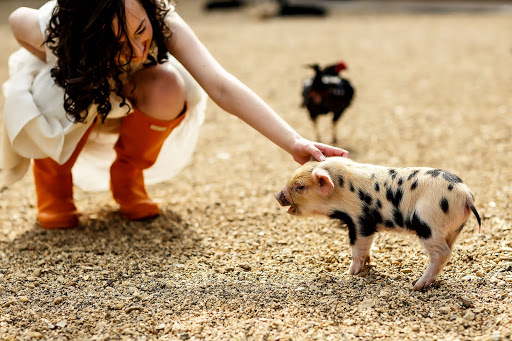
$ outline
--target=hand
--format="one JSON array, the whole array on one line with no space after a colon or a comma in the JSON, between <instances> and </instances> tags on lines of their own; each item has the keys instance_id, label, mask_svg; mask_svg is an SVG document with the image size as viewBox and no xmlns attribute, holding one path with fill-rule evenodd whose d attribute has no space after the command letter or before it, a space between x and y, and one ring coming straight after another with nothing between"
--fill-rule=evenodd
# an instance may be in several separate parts
<instances>
[{"instance_id":1,"label":"hand","mask_svg":"<svg viewBox=\"0 0 512 341\"><path fill-rule=\"evenodd\" d=\"M305 163L312 159L312 158L317 161L324 161L326 157L338 156L345 157L349 158L349 152L343 149L316 142L313 142L305 139L301 139L297 141L293 154L292 155L295 161L301 164Z\"/></svg>"}]
</instances>

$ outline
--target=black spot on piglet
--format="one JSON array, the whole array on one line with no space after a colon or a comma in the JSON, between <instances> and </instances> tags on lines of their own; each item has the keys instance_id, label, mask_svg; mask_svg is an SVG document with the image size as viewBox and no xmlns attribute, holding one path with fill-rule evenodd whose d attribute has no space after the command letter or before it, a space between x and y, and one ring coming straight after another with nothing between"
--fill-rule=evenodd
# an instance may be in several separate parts
<instances>
[{"instance_id":1,"label":"black spot on piglet","mask_svg":"<svg viewBox=\"0 0 512 341\"><path fill-rule=\"evenodd\" d=\"M416 211L415 210L412 216L406 223L406 227L411 230L415 231L420 238L426 239L431 237L432 233L430 226L419 217Z\"/></svg>"},{"instance_id":2,"label":"black spot on piglet","mask_svg":"<svg viewBox=\"0 0 512 341\"><path fill-rule=\"evenodd\" d=\"M453 183L462 183L462 181L459 177L452 173L444 171L442 175L444 179L452 184Z\"/></svg>"},{"instance_id":3,"label":"black spot on piglet","mask_svg":"<svg viewBox=\"0 0 512 341\"><path fill-rule=\"evenodd\" d=\"M440 206L444 213L448 213L449 207L449 205L448 200L444 197L443 197L440 202Z\"/></svg>"},{"instance_id":4,"label":"black spot on piglet","mask_svg":"<svg viewBox=\"0 0 512 341\"><path fill-rule=\"evenodd\" d=\"M393 216L395 224L400 227L404 226L403 216L401 212L396 208L394 208L393 211Z\"/></svg>"},{"instance_id":5,"label":"black spot on piglet","mask_svg":"<svg viewBox=\"0 0 512 341\"><path fill-rule=\"evenodd\" d=\"M391 188L387 188L386 195L387 200L391 202L394 206L398 208L403 196L403 189L400 187L399 187L395 190L397 191L393 191Z\"/></svg>"},{"instance_id":6,"label":"black spot on piglet","mask_svg":"<svg viewBox=\"0 0 512 341\"><path fill-rule=\"evenodd\" d=\"M438 169L432 169L434 170L430 170L425 173L425 174L430 175L434 178L438 176L442 171Z\"/></svg>"},{"instance_id":7,"label":"black spot on piglet","mask_svg":"<svg viewBox=\"0 0 512 341\"><path fill-rule=\"evenodd\" d=\"M356 232L355 225L351 217L347 213L340 211L334 211L328 214L328 216L332 219L337 219L341 221L345 224L347 225L349 233L350 244L353 246L356 240Z\"/></svg>"},{"instance_id":8,"label":"black spot on piglet","mask_svg":"<svg viewBox=\"0 0 512 341\"><path fill-rule=\"evenodd\" d=\"M390 228L394 227L394 225L393 221L389 220L385 220L384 223L385 226Z\"/></svg>"},{"instance_id":9,"label":"black spot on piglet","mask_svg":"<svg viewBox=\"0 0 512 341\"><path fill-rule=\"evenodd\" d=\"M416 176L419 172L419 170L415 170L408 176L407 180L410 180Z\"/></svg>"},{"instance_id":10,"label":"black spot on piglet","mask_svg":"<svg viewBox=\"0 0 512 341\"><path fill-rule=\"evenodd\" d=\"M372 197L367 193L361 190L358 191L358 192L360 200L364 201L367 205L371 205L372 201Z\"/></svg>"},{"instance_id":11,"label":"black spot on piglet","mask_svg":"<svg viewBox=\"0 0 512 341\"><path fill-rule=\"evenodd\" d=\"M411 190L417 189L416 188L418 185L418 180L416 180L412 183L411 188Z\"/></svg>"},{"instance_id":12,"label":"black spot on piglet","mask_svg":"<svg viewBox=\"0 0 512 341\"><path fill-rule=\"evenodd\" d=\"M382 223L382 217L380 212L376 209L370 208L369 206L365 206L362 213L359 217L358 220L360 231L363 236L370 236L376 232L376 225Z\"/></svg>"}]
</instances>

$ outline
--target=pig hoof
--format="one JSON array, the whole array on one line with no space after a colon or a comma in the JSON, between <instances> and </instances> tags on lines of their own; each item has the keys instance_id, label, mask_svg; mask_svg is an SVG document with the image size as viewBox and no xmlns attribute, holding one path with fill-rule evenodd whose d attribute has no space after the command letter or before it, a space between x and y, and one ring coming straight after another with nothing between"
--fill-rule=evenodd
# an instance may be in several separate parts
<instances>
[{"instance_id":1,"label":"pig hoof","mask_svg":"<svg viewBox=\"0 0 512 341\"><path fill-rule=\"evenodd\" d=\"M358 275L363 270L363 266L351 266L348 271L347 273L350 275Z\"/></svg>"},{"instance_id":2,"label":"pig hoof","mask_svg":"<svg viewBox=\"0 0 512 341\"><path fill-rule=\"evenodd\" d=\"M418 291L422 290L428 287L432 282L432 281L423 280L420 278L415 282L413 286L413 290Z\"/></svg>"}]
</instances>

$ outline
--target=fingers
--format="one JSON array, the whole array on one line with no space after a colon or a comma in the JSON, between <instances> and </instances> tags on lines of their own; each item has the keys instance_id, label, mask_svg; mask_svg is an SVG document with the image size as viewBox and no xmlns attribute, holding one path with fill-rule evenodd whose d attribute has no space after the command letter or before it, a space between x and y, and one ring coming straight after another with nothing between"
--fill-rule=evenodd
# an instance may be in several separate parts
<instances>
[{"instance_id":1,"label":"fingers","mask_svg":"<svg viewBox=\"0 0 512 341\"><path fill-rule=\"evenodd\" d=\"M317 143L314 145L322 152L324 156L329 157L337 156L349 158L349 152L346 150L340 148L334 147L328 145Z\"/></svg>"},{"instance_id":2,"label":"fingers","mask_svg":"<svg viewBox=\"0 0 512 341\"><path fill-rule=\"evenodd\" d=\"M325 156L319 148L312 144L310 154L316 161L325 161Z\"/></svg>"},{"instance_id":3,"label":"fingers","mask_svg":"<svg viewBox=\"0 0 512 341\"><path fill-rule=\"evenodd\" d=\"M349 152L343 149L320 143L303 140L300 153L294 154L294 158L298 163L303 164L311 160L315 160L320 162L325 161L327 157L349 157Z\"/></svg>"}]
</instances>

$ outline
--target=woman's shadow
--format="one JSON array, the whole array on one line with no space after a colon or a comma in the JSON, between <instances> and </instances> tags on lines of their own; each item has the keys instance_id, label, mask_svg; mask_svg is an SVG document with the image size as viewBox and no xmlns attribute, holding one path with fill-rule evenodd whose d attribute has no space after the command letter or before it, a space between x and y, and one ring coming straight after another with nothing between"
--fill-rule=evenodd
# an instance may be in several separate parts
<instances>
[{"instance_id":1,"label":"woman's shadow","mask_svg":"<svg viewBox=\"0 0 512 341\"><path fill-rule=\"evenodd\" d=\"M142 221L125 221L118 212L106 211L100 211L91 217L82 217L80 225L76 228L63 230L59 229L44 229L34 222L34 227L22 233L11 241L5 243L4 253L6 257L5 262L16 261L13 259L9 260L10 256L14 258L18 257L49 256L50 262L53 256L61 253L74 254L84 254L109 255L113 257L119 257L119 261L132 257L135 253L143 257L150 254L154 257L162 256L167 258L189 252L200 252L201 246L196 242L198 238L188 224L180 215L170 210L162 210L161 215L153 219Z\"/></svg>"}]
</instances>

